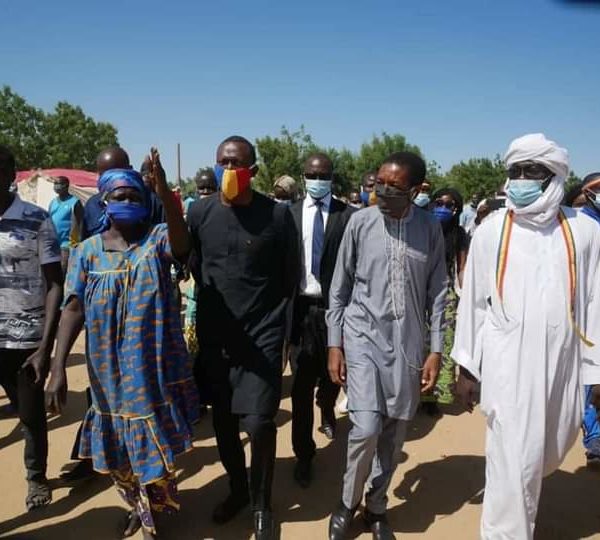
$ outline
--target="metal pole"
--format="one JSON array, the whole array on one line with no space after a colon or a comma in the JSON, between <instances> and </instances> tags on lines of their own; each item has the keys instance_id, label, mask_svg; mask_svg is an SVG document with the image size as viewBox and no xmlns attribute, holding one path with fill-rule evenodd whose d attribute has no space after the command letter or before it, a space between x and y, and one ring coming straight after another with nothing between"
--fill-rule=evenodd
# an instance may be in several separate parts
<instances>
[{"instance_id":1,"label":"metal pole","mask_svg":"<svg viewBox=\"0 0 600 540\"><path fill-rule=\"evenodd\" d=\"M177 143L177 183L180 188L181 186L181 162L180 147L180 143Z\"/></svg>"}]
</instances>

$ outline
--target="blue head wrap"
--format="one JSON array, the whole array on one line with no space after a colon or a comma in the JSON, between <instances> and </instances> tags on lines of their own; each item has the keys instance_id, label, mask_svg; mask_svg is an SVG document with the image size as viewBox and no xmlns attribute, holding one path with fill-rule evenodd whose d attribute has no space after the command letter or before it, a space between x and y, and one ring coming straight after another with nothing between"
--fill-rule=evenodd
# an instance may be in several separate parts
<instances>
[{"instance_id":1,"label":"blue head wrap","mask_svg":"<svg viewBox=\"0 0 600 540\"><path fill-rule=\"evenodd\" d=\"M113 191L119 188L132 188L141 193L144 199L144 204L148 209L150 206L150 194L144 183L142 176L136 171L132 169L109 169L100 176L97 182L98 189L103 198ZM108 217L105 210L101 220L102 224L101 233L109 228L110 224Z\"/></svg>"}]
</instances>

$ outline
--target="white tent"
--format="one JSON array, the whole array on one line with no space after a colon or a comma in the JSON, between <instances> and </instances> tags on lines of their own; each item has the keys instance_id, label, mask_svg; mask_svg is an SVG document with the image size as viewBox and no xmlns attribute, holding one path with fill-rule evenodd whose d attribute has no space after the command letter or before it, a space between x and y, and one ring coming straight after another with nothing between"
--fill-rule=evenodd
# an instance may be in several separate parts
<instances>
[{"instance_id":1,"label":"white tent","mask_svg":"<svg viewBox=\"0 0 600 540\"><path fill-rule=\"evenodd\" d=\"M47 210L51 201L56 197L53 187L54 182L57 176L66 176L70 181L70 193L78 197L83 205L93 194L97 193L97 188L95 187L97 175L84 171L61 169L52 169L50 170L24 171L17 172L17 187L19 195L22 199L36 204Z\"/></svg>"}]
</instances>

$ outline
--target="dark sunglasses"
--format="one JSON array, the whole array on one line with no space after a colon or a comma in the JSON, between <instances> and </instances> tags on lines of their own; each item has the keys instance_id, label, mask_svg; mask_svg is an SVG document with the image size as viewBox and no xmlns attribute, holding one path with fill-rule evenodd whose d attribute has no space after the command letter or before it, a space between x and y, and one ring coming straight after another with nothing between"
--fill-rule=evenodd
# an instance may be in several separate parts
<instances>
[{"instance_id":1,"label":"dark sunglasses","mask_svg":"<svg viewBox=\"0 0 600 540\"><path fill-rule=\"evenodd\" d=\"M551 171L541 164L533 163L531 164L525 164L521 165L517 164L513 165L507 169L507 174L509 178L514 179L522 178L536 180L544 180L554 175Z\"/></svg>"},{"instance_id":2,"label":"dark sunglasses","mask_svg":"<svg viewBox=\"0 0 600 540\"><path fill-rule=\"evenodd\" d=\"M439 199L433 202L436 207L446 207L446 208L451 210L455 209L456 205L457 204L453 201L449 201L445 202L443 200Z\"/></svg>"},{"instance_id":3,"label":"dark sunglasses","mask_svg":"<svg viewBox=\"0 0 600 540\"><path fill-rule=\"evenodd\" d=\"M317 180L330 181L332 180L332 176L325 176L314 173L306 173L308 174L304 174L304 178L310 180Z\"/></svg>"}]
</instances>

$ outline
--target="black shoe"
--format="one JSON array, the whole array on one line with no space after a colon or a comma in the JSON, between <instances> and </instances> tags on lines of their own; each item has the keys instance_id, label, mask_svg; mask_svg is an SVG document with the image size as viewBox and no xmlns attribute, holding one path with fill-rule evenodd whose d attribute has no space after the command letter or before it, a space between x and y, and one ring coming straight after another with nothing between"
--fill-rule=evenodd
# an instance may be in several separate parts
<instances>
[{"instance_id":1,"label":"black shoe","mask_svg":"<svg viewBox=\"0 0 600 540\"><path fill-rule=\"evenodd\" d=\"M588 452L587 454L586 452L586 464L587 468L588 468L595 471L600 470L600 455L593 453Z\"/></svg>"},{"instance_id":2,"label":"black shoe","mask_svg":"<svg viewBox=\"0 0 600 540\"><path fill-rule=\"evenodd\" d=\"M72 470L65 472L60 475L60 479L66 482L71 482L83 480L88 479L94 477L96 473L93 468L92 460L90 459L80 460Z\"/></svg>"},{"instance_id":3,"label":"black shoe","mask_svg":"<svg viewBox=\"0 0 600 540\"><path fill-rule=\"evenodd\" d=\"M217 506L213 512L212 521L218 524L223 524L230 521L242 510L249 504L249 495L236 495L230 494L225 500Z\"/></svg>"},{"instance_id":4,"label":"black shoe","mask_svg":"<svg viewBox=\"0 0 600 540\"><path fill-rule=\"evenodd\" d=\"M425 414L431 417L437 417L441 416L441 411L437 403L433 401L425 401L427 402L422 402L421 407Z\"/></svg>"},{"instance_id":5,"label":"black shoe","mask_svg":"<svg viewBox=\"0 0 600 540\"><path fill-rule=\"evenodd\" d=\"M374 540L395 540L395 537L389 524L385 513L381 514L375 514L366 509L365 508L363 515L363 519L368 529L372 532Z\"/></svg>"},{"instance_id":6,"label":"black shoe","mask_svg":"<svg viewBox=\"0 0 600 540\"><path fill-rule=\"evenodd\" d=\"M348 534L352 524L354 514L356 509L353 510L347 509L341 501L338 509L332 513L329 523L329 540L345 540L348 538Z\"/></svg>"},{"instance_id":7,"label":"black shoe","mask_svg":"<svg viewBox=\"0 0 600 540\"><path fill-rule=\"evenodd\" d=\"M322 424L318 429L318 431L324 434L328 440L334 440L335 438L335 428L333 425L329 424Z\"/></svg>"},{"instance_id":8,"label":"black shoe","mask_svg":"<svg viewBox=\"0 0 600 540\"><path fill-rule=\"evenodd\" d=\"M272 512L269 510L254 511L254 518L255 540L272 540L274 537L274 525Z\"/></svg>"},{"instance_id":9,"label":"black shoe","mask_svg":"<svg viewBox=\"0 0 600 540\"><path fill-rule=\"evenodd\" d=\"M309 487L311 483L312 477L311 464L311 460L299 460L296 464L294 470L294 478L296 482L301 488L305 489Z\"/></svg>"}]
</instances>

